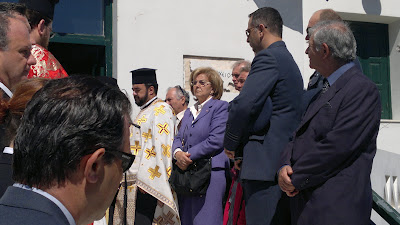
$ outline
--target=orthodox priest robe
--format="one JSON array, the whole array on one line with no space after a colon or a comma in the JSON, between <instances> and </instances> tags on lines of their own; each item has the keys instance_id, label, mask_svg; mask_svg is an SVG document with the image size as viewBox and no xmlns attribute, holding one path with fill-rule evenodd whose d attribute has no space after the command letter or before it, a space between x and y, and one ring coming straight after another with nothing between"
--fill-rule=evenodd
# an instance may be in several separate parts
<instances>
[{"instance_id":1,"label":"orthodox priest robe","mask_svg":"<svg viewBox=\"0 0 400 225\"><path fill-rule=\"evenodd\" d=\"M134 224L136 205L135 205L138 188L140 188L158 200L154 217L153 224L180 224L176 194L172 190L168 182L172 169L172 152L171 148L174 136L175 118L172 108L162 100L155 98L143 107L130 128L131 136L130 135L131 150L132 154L136 155L135 161L131 167L126 173L126 184L124 177L116 201L114 215L114 224L123 224L124 213L124 197L127 196L126 201L127 201L126 220L127 224ZM125 192L125 184L127 187Z\"/></svg>"}]
</instances>

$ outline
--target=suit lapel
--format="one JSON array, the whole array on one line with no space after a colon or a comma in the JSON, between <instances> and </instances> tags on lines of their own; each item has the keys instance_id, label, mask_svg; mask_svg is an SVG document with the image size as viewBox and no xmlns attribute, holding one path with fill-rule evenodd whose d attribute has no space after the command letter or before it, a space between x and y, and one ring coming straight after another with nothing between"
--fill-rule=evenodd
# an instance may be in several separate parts
<instances>
[{"instance_id":1,"label":"suit lapel","mask_svg":"<svg viewBox=\"0 0 400 225\"><path fill-rule=\"evenodd\" d=\"M204 106L201 111L199 115L197 117L193 122L193 124L195 123L200 119L206 115L210 112L210 110L215 102L215 100L211 98Z\"/></svg>"},{"instance_id":2,"label":"suit lapel","mask_svg":"<svg viewBox=\"0 0 400 225\"><path fill-rule=\"evenodd\" d=\"M297 130L297 131L312 118L324 105L329 104L330 104L329 101L335 96L338 91L344 87L353 76L353 75L357 69L357 68L353 66L353 67L348 70L322 95L317 97L317 99L313 102L311 104L308 108L302 120L300 125Z\"/></svg>"}]
</instances>

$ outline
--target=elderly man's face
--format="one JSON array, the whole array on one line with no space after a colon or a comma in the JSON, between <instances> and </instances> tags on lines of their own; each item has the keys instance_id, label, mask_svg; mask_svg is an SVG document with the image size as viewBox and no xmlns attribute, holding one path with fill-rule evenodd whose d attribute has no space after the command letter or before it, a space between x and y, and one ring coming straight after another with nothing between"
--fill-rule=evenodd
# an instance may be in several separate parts
<instances>
[{"instance_id":1,"label":"elderly man's face","mask_svg":"<svg viewBox=\"0 0 400 225\"><path fill-rule=\"evenodd\" d=\"M236 90L239 90L237 86L238 84L238 80L237 80L240 74L240 70L242 66L243 65L240 65L236 66L234 69L233 67L232 74L232 81Z\"/></svg>"},{"instance_id":2,"label":"elderly man's face","mask_svg":"<svg viewBox=\"0 0 400 225\"><path fill-rule=\"evenodd\" d=\"M314 69L318 71L319 71L320 66L321 66L323 54L322 53L323 50L321 48L318 52L315 48L314 41L313 37L311 37L308 43L309 43L309 45L305 53L308 55L309 59L309 64L310 68Z\"/></svg>"},{"instance_id":3,"label":"elderly man's face","mask_svg":"<svg viewBox=\"0 0 400 225\"><path fill-rule=\"evenodd\" d=\"M184 99L183 97L179 99L178 98L176 91L177 91L176 88L172 88L167 92L165 102L171 106L176 114L180 113L184 108Z\"/></svg>"},{"instance_id":4,"label":"elderly man's face","mask_svg":"<svg viewBox=\"0 0 400 225\"><path fill-rule=\"evenodd\" d=\"M27 78L30 68L30 66L36 64L36 60L34 58L31 54L31 45L28 26L21 20L19 19L9 18L9 28L7 36L8 38L8 44L7 48L0 50L0 75L4 84L10 89L11 89L18 83L22 80Z\"/></svg>"},{"instance_id":5,"label":"elderly man's face","mask_svg":"<svg viewBox=\"0 0 400 225\"><path fill-rule=\"evenodd\" d=\"M310 38L310 30L315 24L319 22L320 16L321 11L318 11L314 13L311 17L309 21L308 25L306 29L306 35L305 40L309 40Z\"/></svg>"},{"instance_id":6,"label":"elderly man's face","mask_svg":"<svg viewBox=\"0 0 400 225\"><path fill-rule=\"evenodd\" d=\"M238 79L237 88L238 86L238 91L241 91L243 87L249 73L250 72L242 71L239 76Z\"/></svg>"}]
</instances>

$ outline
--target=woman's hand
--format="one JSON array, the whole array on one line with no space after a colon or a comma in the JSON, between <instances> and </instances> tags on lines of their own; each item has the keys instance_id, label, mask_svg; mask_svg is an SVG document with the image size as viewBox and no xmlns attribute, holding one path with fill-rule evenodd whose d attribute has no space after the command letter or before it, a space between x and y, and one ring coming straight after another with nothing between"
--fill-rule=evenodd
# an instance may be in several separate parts
<instances>
[{"instance_id":1,"label":"woman's hand","mask_svg":"<svg viewBox=\"0 0 400 225\"><path fill-rule=\"evenodd\" d=\"M175 154L175 157L177 161L175 164L182 170L186 170L189 165L193 163L193 161L189 158L191 154L187 152L179 151Z\"/></svg>"}]
</instances>

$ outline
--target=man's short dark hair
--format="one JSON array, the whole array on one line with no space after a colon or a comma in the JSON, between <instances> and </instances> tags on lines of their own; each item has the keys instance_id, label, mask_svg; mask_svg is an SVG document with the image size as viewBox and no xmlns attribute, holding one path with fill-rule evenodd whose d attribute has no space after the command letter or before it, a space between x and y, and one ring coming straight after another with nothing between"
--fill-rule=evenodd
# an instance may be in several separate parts
<instances>
[{"instance_id":1,"label":"man's short dark hair","mask_svg":"<svg viewBox=\"0 0 400 225\"><path fill-rule=\"evenodd\" d=\"M84 76L75 76L66 78L51 80L40 90L34 96L27 106L15 140L15 146L13 160L13 177L16 182L40 188L48 188L54 185L63 183L72 176L77 169L82 158L100 148L106 148L105 163L111 163L115 156L107 154L107 150L122 150L125 119L129 118L131 110L131 105L127 97L118 89L108 85L92 77Z\"/></svg>"},{"instance_id":2,"label":"man's short dark hair","mask_svg":"<svg viewBox=\"0 0 400 225\"><path fill-rule=\"evenodd\" d=\"M14 17L12 15L6 12L4 12L0 11L0 50L7 50L9 40L8 39L8 34L10 22L9 19Z\"/></svg>"},{"instance_id":3,"label":"man's short dark hair","mask_svg":"<svg viewBox=\"0 0 400 225\"><path fill-rule=\"evenodd\" d=\"M255 11L249 15L249 18L252 18L252 27L255 27L261 24L262 24L270 30L270 32L281 37L282 37L283 22L280 14L276 9L269 7L265 7L259 9Z\"/></svg>"},{"instance_id":4,"label":"man's short dark hair","mask_svg":"<svg viewBox=\"0 0 400 225\"><path fill-rule=\"evenodd\" d=\"M17 13L23 16L27 15L26 14L27 7L23 4L18 3L4 2L0 2L0 12L5 12L10 14L15 13Z\"/></svg>"},{"instance_id":5,"label":"man's short dark hair","mask_svg":"<svg viewBox=\"0 0 400 225\"><path fill-rule=\"evenodd\" d=\"M146 90L151 86L155 87L154 88L154 91L157 96L158 90L158 84L156 83L146 83L148 84L144 84L146 88Z\"/></svg>"},{"instance_id":6,"label":"man's short dark hair","mask_svg":"<svg viewBox=\"0 0 400 225\"><path fill-rule=\"evenodd\" d=\"M52 22L52 20L46 16L34 10L28 9L26 11L26 16L30 25L32 29L38 26L39 22L43 19L44 21L44 25L47 26Z\"/></svg>"}]
</instances>

